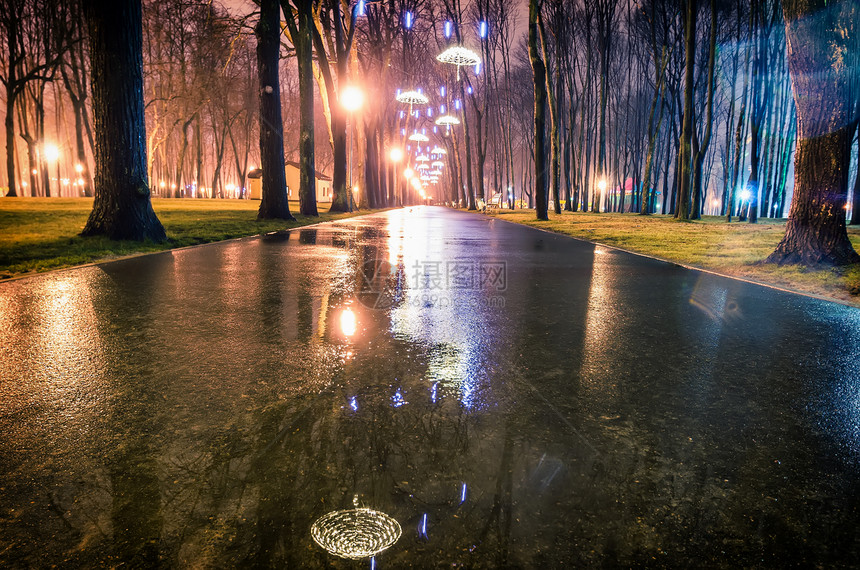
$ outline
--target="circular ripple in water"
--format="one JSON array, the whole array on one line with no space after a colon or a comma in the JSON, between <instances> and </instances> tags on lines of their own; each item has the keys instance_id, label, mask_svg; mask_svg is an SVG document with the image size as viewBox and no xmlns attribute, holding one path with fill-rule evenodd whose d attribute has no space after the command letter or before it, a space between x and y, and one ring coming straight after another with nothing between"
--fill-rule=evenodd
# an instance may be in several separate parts
<instances>
[{"instance_id":1,"label":"circular ripple in water","mask_svg":"<svg viewBox=\"0 0 860 570\"><path fill-rule=\"evenodd\" d=\"M373 556L393 545L399 538L402 532L399 523L387 514L367 508L333 511L322 516L313 523L311 530L313 540L320 546L331 554L350 559L359 559Z\"/></svg>"}]
</instances>

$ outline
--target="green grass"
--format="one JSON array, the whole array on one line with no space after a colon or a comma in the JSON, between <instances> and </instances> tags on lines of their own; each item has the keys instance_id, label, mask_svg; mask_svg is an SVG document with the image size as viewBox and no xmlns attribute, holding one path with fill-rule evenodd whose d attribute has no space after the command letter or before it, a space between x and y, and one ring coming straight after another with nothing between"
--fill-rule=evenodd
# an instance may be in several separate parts
<instances>
[{"instance_id":1,"label":"green grass","mask_svg":"<svg viewBox=\"0 0 860 570\"><path fill-rule=\"evenodd\" d=\"M88 263L130 255L157 251L258 234L353 216L358 214L333 214L323 213L317 218L297 215L298 202L291 202L290 207L298 221L294 222L256 220L259 201L237 200L174 199L153 199L153 206L167 233L168 241L159 245L151 242L114 241L100 237L83 238L78 235L84 225L92 207L92 198L0 198L0 279L36 272Z\"/></svg>"},{"instance_id":2,"label":"green grass","mask_svg":"<svg viewBox=\"0 0 860 570\"><path fill-rule=\"evenodd\" d=\"M757 281L792 290L833 298L860 307L860 264L845 268L815 270L796 265L779 266L762 262L774 250L786 230L784 221L764 220L757 224L735 222L730 224L720 217L706 217L700 221L679 222L666 215L639 216L635 214L604 214L563 212L560 216L550 213L550 221L536 221L534 210L500 210L491 214L498 218L644 254L681 264ZM849 228L849 236L855 248L860 252L860 228Z\"/></svg>"}]
</instances>

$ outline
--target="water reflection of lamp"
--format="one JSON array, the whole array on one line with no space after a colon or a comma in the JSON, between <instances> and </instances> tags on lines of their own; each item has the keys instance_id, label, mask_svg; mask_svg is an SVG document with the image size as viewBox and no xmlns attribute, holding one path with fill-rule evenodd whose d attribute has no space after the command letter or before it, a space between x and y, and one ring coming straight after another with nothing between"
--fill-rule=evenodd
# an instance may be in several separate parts
<instances>
[{"instance_id":1,"label":"water reflection of lamp","mask_svg":"<svg viewBox=\"0 0 860 570\"><path fill-rule=\"evenodd\" d=\"M346 308L341 312L340 319L340 323L342 332L345 336L350 337L356 333L357 329L357 320L354 312L350 308Z\"/></svg>"},{"instance_id":2,"label":"water reflection of lamp","mask_svg":"<svg viewBox=\"0 0 860 570\"><path fill-rule=\"evenodd\" d=\"M313 523L311 530L311 536L316 543L331 554L344 558L356 560L372 557L390 547L400 538L402 531L398 522L385 513L366 508L357 508L348 510L334 511L326 514Z\"/></svg>"}]
</instances>

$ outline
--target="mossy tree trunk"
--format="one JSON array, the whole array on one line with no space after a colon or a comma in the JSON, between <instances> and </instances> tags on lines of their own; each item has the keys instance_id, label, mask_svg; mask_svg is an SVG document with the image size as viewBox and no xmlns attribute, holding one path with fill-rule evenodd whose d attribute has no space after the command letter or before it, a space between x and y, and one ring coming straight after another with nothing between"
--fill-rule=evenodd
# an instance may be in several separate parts
<instances>
[{"instance_id":1,"label":"mossy tree trunk","mask_svg":"<svg viewBox=\"0 0 860 570\"><path fill-rule=\"evenodd\" d=\"M94 207L82 232L83 236L104 235L112 239L151 240L158 242L166 240L165 230L152 209L147 169L142 67L142 6L140 0L90 0L86 5L88 19L95 143Z\"/></svg>"}]
</instances>

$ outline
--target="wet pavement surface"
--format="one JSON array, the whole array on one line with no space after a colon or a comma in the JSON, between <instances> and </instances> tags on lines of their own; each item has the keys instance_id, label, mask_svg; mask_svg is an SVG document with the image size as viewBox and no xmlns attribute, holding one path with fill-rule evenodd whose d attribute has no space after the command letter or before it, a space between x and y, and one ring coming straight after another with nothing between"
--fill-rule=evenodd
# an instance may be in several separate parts
<instances>
[{"instance_id":1,"label":"wet pavement surface","mask_svg":"<svg viewBox=\"0 0 860 570\"><path fill-rule=\"evenodd\" d=\"M129 259L0 284L0 473L0 567L64 566L283 567L319 568L651 566L821 566L858 564L860 553L860 310L689 270L505 222L439 208L399 210L283 233Z\"/></svg>"}]
</instances>

